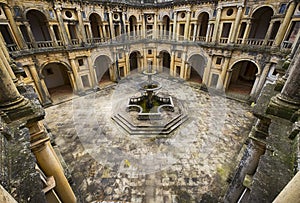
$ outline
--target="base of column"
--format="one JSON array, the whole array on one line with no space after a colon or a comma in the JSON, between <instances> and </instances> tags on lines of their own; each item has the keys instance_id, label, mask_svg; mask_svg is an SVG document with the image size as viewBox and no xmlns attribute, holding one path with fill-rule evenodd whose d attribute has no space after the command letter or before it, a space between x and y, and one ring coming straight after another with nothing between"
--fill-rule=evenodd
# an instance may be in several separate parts
<instances>
[{"instance_id":1,"label":"base of column","mask_svg":"<svg viewBox=\"0 0 300 203\"><path fill-rule=\"evenodd\" d=\"M300 102L297 102L291 101L286 98L285 98L280 94L279 94L274 97L271 100L269 104L267 109L267 113L275 116L289 120L293 122L295 122L297 118L300 115L297 115L297 112L300 106Z\"/></svg>"},{"instance_id":2,"label":"base of column","mask_svg":"<svg viewBox=\"0 0 300 203\"><path fill-rule=\"evenodd\" d=\"M22 96L21 97L16 100L17 101L9 102L5 103L0 105L0 111L3 111L5 115L3 118L5 121L5 122L9 123L15 120L17 120L21 118L26 117L29 115L32 115L34 112L34 110L31 105L28 99L27 99Z\"/></svg>"}]
</instances>

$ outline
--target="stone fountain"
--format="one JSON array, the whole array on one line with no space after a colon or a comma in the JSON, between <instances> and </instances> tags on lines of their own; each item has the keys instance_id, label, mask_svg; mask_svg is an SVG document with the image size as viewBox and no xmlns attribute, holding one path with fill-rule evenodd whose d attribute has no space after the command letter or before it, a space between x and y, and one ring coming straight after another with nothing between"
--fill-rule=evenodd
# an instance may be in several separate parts
<instances>
[{"instance_id":1,"label":"stone fountain","mask_svg":"<svg viewBox=\"0 0 300 203\"><path fill-rule=\"evenodd\" d=\"M174 111L174 106L172 98L170 96L166 97L159 96L157 93L161 88L161 86L159 82L155 81L152 80L152 76L158 73L156 71L152 69L151 61L148 61L148 69L144 71L143 72L144 75L147 75L148 79L147 81L143 82L139 85L142 92L141 96L137 97L134 97L130 98L128 103L127 110L132 111L138 111L138 119L142 120L161 119L161 111L165 110L170 111Z\"/></svg>"},{"instance_id":2,"label":"stone fountain","mask_svg":"<svg viewBox=\"0 0 300 203\"><path fill-rule=\"evenodd\" d=\"M160 83L151 78L158 73L153 69L151 65L151 61L148 61L147 69L142 74L147 76L147 80L138 84L139 94L128 99L127 104L122 108L118 109L116 113L112 116L112 120L113 120L128 133L131 135L146 137L166 137L170 136L172 132L176 129L188 119L184 109L181 104L177 99L160 92L162 87ZM119 105L119 106L123 106L124 103Z\"/></svg>"}]
</instances>

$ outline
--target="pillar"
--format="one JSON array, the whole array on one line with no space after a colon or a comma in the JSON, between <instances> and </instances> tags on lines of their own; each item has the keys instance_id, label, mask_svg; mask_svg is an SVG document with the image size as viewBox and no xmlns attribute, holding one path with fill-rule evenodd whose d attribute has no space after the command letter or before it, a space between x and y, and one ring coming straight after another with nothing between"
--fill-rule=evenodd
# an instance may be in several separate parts
<instances>
[{"instance_id":1,"label":"pillar","mask_svg":"<svg viewBox=\"0 0 300 203\"><path fill-rule=\"evenodd\" d=\"M80 92L83 90L83 85L80 77L79 76L77 69L76 62L75 64L75 59L71 58L70 60L72 71L74 76L75 82L74 86L76 86L79 93Z\"/></svg>"},{"instance_id":2,"label":"pillar","mask_svg":"<svg viewBox=\"0 0 300 203\"><path fill-rule=\"evenodd\" d=\"M252 24L250 20L248 22L247 20L247 25L246 26L244 35L242 40L242 44L245 44L246 38L248 38L248 37L250 30L251 24Z\"/></svg>"},{"instance_id":3,"label":"pillar","mask_svg":"<svg viewBox=\"0 0 300 203\"><path fill-rule=\"evenodd\" d=\"M175 76L177 74L174 74L174 71L175 67L174 66L175 62L174 64L175 60L175 51L171 51L171 55L170 68L170 74L171 76Z\"/></svg>"},{"instance_id":4,"label":"pillar","mask_svg":"<svg viewBox=\"0 0 300 203\"><path fill-rule=\"evenodd\" d=\"M225 87L224 83L228 67L230 59L230 57L225 56L224 64L223 64L221 73L218 81L217 86L216 88L219 89L224 89L224 85Z\"/></svg>"},{"instance_id":5,"label":"pillar","mask_svg":"<svg viewBox=\"0 0 300 203\"><path fill-rule=\"evenodd\" d=\"M49 33L51 37L53 44L54 47L57 47L58 45L56 37L54 32L53 25L50 25L49 23Z\"/></svg>"},{"instance_id":6,"label":"pillar","mask_svg":"<svg viewBox=\"0 0 300 203\"><path fill-rule=\"evenodd\" d=\"M34 64L30 64L32 65L29 65L29 68L31 76L35 84L37 90L42 101L40 102L44 105L51 104L50 96L48 91L45 91L41 83L40 78L38 75L36 68Z\"/></svg>"},{"instance_id":7,"label":"pillar","mask_svg":"<svg viewBox=\"0 0 300 203\"><path fill-rule=\"evenodd\" d=\"M111 39L114 39L115 37L115 31L113 22L113 18L112 13L114 12L110 11L109 14L109 24L111 36Z\"/></svg>"},{"instance_id":8,"label":"pillar","mask_svg":"<svg viewBox=\"0 0 300 203\"><path fill-rule=\"evenodd\" d=\"M142 38L145 38L146 36L146 21L145 23L146 19L145 21L145 16L146 15L142 14L142 34L141 32Z\"/></svg>"},{"instance_id":9,"label":"pillar","mask_svg":"<svg viewBox=\"0 0 300 203\"><path fill-rule=\"evenodd\" d=\"M233 29L230 39L230 43L234 43L235 42L238 30L238 28L239 26L242 13L242 6L238 6L238 10L236 16Z\"/></svg>"},{"instance_id":10,"label":"pillar","mask_svg":"<svg viewBox=\"0 0 300 203\"><path fill-rule=\"evenodd\" d=\"M207 86L208 84L208 83L210 72L212 61L212 56L210 55L209 54L208 61L206 68L204 70L203 79L202 83L206 84Z\"/></svg>"},{"instance_id":11,"label":"pillar","mask_svg":"<svg viewBox=\"0 0 300 203\"><path fill-rule=\"evenodd\" d=\"M56 14L59 24L60 30L62 34L62 39L64 43L62 44L67 45L69 44L69 39L67 33L67 31L64 24L62 17L61 10L61 6L55 5L55 8L54 8L56 12Z\"/></svg>"},{"instance_id":12,"label":"pillar","mask_svg":"<svg viewBox=\"0 0 300 203\"><path fill-rule=\"evenodd\" d=\"M185 23L184 36L184 40L188 40L189 35L190 23L190 18L191 12L189 11L187 11L186 24Z\"/></svg>"},{"instance_id":13,"label":"pillar","mask_svg":"<svg viewBox=\"0 0 300 203\"><path fill-rule=\"evenodd\" d=\"M154 25L153 34L153 38L156 39L157 37L157 15L155 12L154 17Z\"/></svg>"},{"instance_id":14,"label":"pillar","mask_svg":"<svg viewBox=\"0 0 300 203\"><path fill-rule=\"evenodd\" d=\"M91 56L90 52L87 56L88 63L90 75L92 83L92 87L96 87L98 82L97 81L93 65L91 57Z\"/></svg>"},{"instance_id":15,"label":"pillar","mask_svg":"<svg viewBox=\"0 0 300 203\"><path fill-rule=\"evenodd\" d=\"M78 28L81 38L81 40L85 43L87 42L86 37L84 31L84 27L82 17L81 9L80 7L76 7L76 8L78 19L79 25L78 23Z\"/></svg>"},{"instance_id":16,"label":"pillar","mask_svg":"<svg viewBox=\"0 0 300 203\"><path fill-rule=\"evenodd\" d=\"M194 25L193 37L193 41L197 40L196 39L196 37L198 26L196 22Z\"/></svg>"},{"instance_id":17,"label":"pillar","mask_svg":"<svg viewBox=\"0 0 300 203\"><path fill-rule=\"evenodd\" d=\"M297 173L292 179L285 187L275 199L273 202L273 203L290 202L299 202L300 198L299 187L300 189L300 171L297 172Z\"/></svg>"},{"instance_id":18,"label":"pillar","mask_svg":"<svg viewBox=\"0 0 300 203\"><path fill-rule=\"evenodd\" d=\"M281 43L283 39L288 26L295 9L296 5L295 1L291 1L291 2L285 15L285 17L282 23L281 24L277 34L275 38L274 44L275 46L279 46Z\"/></svg>"},{"instance_id":19,"label":"pillar","mask_svg":"<svg viewBox=\"0 0 300 203\"><path fill-rule=\"evenodd\" d=\"M268 45L268 41L271 35L271 33L273 29L274 22L275 21L271 20L269 26L269 27L266 34L263 44L266 45Z\"/></svg>"},{"instance_id":20,"label":"pillar","mask_svg":"<svg viewBox=\"0 0 300 203\"><path fill-rule=\"evenodd\" d=\"M217 9L217 13L215 23L213 34L212 38L212 42L216 43L215 42L217 41L218 35L219 26L220 22L221 14L221 7L218 7Z\"/></svg>"},{"instance_id":21,"label":"pillar","mask_svg":"<svg viewBox=\"0 0 300 203\"><path fill-rule=\"evenodd\" d=\"M257 89L258 91L256 92L260 92L261 88L262 89L265 82L266 78L271 66L271 63L267 63L263 70L262 71L259 82L258 81Z\"/></svg>"},{"instance_id":22,"label":"pillar","mask_svg":"<svg viewBox=\"0 0 300 203\"><path fill-rule=\"evenodd\" d=\"M211 31L210 33L211 29L211 23L209 23L207 29L206 38L206 42L210 42L210 35Z\"/></svg>"},{"instance_id":23,"label":"pillar","mask_svg":"<svg viewBox=\"0 0 300 203\"><path fill-rule=\"evenodd\" d=\"M267 112L273 115L286 119L293 121L297 119L296 113L295 112L299 109L300 103L300 90L299 92L300 86L300 68L299 70L300 64L300 48L298 47L297 51L290 65L290 72L286 82L281 91L281 93L272 98L267 110Z\"/></svg>"},{"instance_id":24,"label":"pillar","mask_svg":"<svg viewBox=\"0 0 300 203\"><path fill-rule=\"evenodd\" d=\"M7 5L5 5L3 6L5 14L8 20L14 36L16 39L18 46L22 49L26 49L27 47L25 41L22 37L21 33L19 31L15 21L13 17L12 13L10 9Z\"/></svg>"},{"instance_id":25,"label":"pillar","mask_svg":"<svg viewBox=\"0 0 300 203\"><path fill-rule=\"evenodd\" d=\"M177 13L178 12L174 11L173 26L173 38L171 39L176 40L176 36L179 34L175 32L177 32L176 28L177 26Z\"/></svg>"},{"instance_id":26,"label":"pillar","mask_svg":"<svg viewBox=\"0 0 300 203\"><path fill-rule=\"evenodd\" d=\"M53 176L55 180L55 185L54 189L57 194L62 202L76 203L76 198L64 174L63 167L62 167L58 158L54 151L53 147L51 146L50 139L47 135L42 124L35 122L35 123L28 125L31 137L31 148L37 160L39 166L47 177Z\"/></svg>"},{"instance_id":27,"label":"pillar","mask_svg":"<svg viewBox=\"0 0 300 203\"><path fill-rule=\"evenodd\" d=\"M36 42L33 34L31 30L30 26L28 22L24 22L24 24L26 28L28 35L32 44L32 47L28 47L30 48L37 47L37 43Z\"/></svg>"},{"instance_id":28,"label":"pillar","mask_svg":"<svg viewBox=\"0 0 300 203\"><path fill-rule=\"evenodd\" d=\"M183 78L184 80L185 71L186 57L186 51L187 50L183 51L182 56L181 55L182 60L180 72L180 78Z\"/></svg>"}]
</instances>

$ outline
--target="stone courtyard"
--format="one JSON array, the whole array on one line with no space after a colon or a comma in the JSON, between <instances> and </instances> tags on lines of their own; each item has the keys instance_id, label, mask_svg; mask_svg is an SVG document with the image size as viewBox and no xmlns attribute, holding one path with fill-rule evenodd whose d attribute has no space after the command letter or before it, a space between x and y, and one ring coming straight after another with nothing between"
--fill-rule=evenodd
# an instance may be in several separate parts
<instances>
[{"instance_id":1,"label":"stone courtyard","mask_svg":"<svg viewBox=\"0 0 300 203\"><path fill-rule=\"evenodd\" d=\"M188 117L187 121L180 126L166 138L151 136L133 136L128 134L110 118L125 107L130 97L138 93L138 84L146 78L138 73L123 79L117 84L112 84L93 93L50 107L46 109L46 123L51 131L56 144L59 148L66 163L69 173L72 177L73 187L80 202L131 202L135 203L186 202L221 202L241 155L240 151L245 143L254 119L251 112L251 107L247 104L225 98L222 94L209 91L207 92L201 90L198 84L188 82L162 74L155 76L154 79L162 84L161 92L166 93L175 98Z\"/></svg>"}]
</instances>

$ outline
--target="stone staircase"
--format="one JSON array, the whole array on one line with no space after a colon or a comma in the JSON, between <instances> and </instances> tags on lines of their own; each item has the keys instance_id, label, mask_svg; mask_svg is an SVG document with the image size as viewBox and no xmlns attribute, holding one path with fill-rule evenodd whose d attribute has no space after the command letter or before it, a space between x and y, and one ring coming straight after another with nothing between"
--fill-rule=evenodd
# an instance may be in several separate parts
<instances>
[{"instance_id":1,"label":"stone staircase","mask_svg":"<svg viewBox=\"0 0 300 203\"><path fill-rule=\"evenodd\" d=\"M151 137L155 135L168 135L176 129L188 119L187 115L180 114L175 117L165 124L163 125L154 125L148 124L150 125L144 125L144 123L140 125L132 124L130 121L120 114L115 114L112 118L114 121L128 133L131 135L142 135L146 137Z\"/></svg>"}]
</instances>

